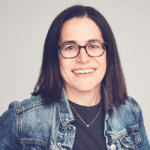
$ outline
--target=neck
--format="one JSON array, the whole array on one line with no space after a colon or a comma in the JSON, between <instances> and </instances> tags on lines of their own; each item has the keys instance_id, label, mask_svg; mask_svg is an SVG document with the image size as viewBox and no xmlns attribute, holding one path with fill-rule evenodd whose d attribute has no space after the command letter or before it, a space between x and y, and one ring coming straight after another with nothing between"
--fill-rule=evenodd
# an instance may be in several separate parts
<instances>
[{"instance_id":1,"label":"neck","mask_svg":"<svg viewBox=\"0 0 150 150\"><path fill-rule=\"evenodd\" d=\"M69 89L65 88L66 94L68 99L73 102L80 105L87 106L93 106L97 104L101 101L101 97L100 88L94 89L96 90L88 91L78 91L73 89L67 88Z\"/></svg>"}]
</instances>

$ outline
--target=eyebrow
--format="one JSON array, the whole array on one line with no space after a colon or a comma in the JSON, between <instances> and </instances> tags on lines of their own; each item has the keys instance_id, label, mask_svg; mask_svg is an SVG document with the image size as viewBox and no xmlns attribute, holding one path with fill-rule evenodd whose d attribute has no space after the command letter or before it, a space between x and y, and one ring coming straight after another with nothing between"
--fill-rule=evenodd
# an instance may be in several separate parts
<instances>
[{"instance_id":1,"label":"eyebrow","mask_svg":"<svg viewBox=\"0 0 150 150\"><path fill-rule=\"evenodd\" d=\"M91 39L87 41L88 43L97 42L103 42L98 39Z\"/></svg>"},{"instance_id":2,"label":"eyebrow","mask_svg":"<svg viewBox=\"0 0 150 150\"><path fill-rule=\"evenodd\" d=\"M71 44L77 44L77 42L73 40L69 40L71 41L65 41L61 44L59 45Z\"/></svg>"},{"instance_id":3,"label":"eyebrow","mask_svg":"<svg viewBox=\"0 0 150 150\"><path fill-rule=\"evenodd\" d=\"M61 44L59 45L72 44L77 44L77 41L71 40L69 41L65 41ZM87 43L98 42L102 42L98 39L90 39L85 42Z\"/></svg>"}]
</instances>

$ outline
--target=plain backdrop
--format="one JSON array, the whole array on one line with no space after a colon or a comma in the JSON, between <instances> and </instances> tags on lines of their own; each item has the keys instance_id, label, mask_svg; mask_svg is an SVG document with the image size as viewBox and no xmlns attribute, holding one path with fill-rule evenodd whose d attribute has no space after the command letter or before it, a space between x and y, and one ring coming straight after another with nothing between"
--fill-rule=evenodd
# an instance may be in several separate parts
<instances>
[{"instance_id":1,"label":"plain backdrop","mask_svg":"<svg viewBox=\"0 0 150 150\"><path fill-rule=\"evenodd\" d=\"M150 140L150 118L149 120L150 112L150 64L150 1L148 0L102 0L0 0L0 115L7 110L9 103L13 101L21 101L29 97L33 89L38 78L40 68L42 59L43 44L49 27L54 18L64 9L75 4L80 4L92 6L99 10L105 17L108 21L114 33L116 39L123 68L126 80L129 95L135 98L140 105L143 112L145 126L147 131L148 137Z\"/></svg>"}]
</instances>

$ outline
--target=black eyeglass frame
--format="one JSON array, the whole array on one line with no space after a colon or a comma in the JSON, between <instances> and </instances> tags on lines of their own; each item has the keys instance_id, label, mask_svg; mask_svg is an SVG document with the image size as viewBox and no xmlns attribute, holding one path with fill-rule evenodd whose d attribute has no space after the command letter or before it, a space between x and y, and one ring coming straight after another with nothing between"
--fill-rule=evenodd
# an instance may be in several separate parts
<instances>
[{"instance_id":1,"label":"black eyeglass frame","mask_svg":"<svg viewBox=\"0 0 150 150\"><path fill-rule=\"evenodd\" d=\"M103 53L100 55L96 56L92 56L89 54L88 53L86 48L88 44L89 46L88 42L87 44L83 46L76 44L74 45L78 46L79 51L78 52L76 56L72 57L67 57L63 56L62 51L61 52L63 44L59 45L58 48L62 56L67 59L71 59L77 57L80 53L81 48L85 48L84 49L88 56L93 57L99 57L103 55L106 49L106 45L109 44L105 42L101 42L99 41L100 44L102 44Z\"/></svg>"}]
</instances>

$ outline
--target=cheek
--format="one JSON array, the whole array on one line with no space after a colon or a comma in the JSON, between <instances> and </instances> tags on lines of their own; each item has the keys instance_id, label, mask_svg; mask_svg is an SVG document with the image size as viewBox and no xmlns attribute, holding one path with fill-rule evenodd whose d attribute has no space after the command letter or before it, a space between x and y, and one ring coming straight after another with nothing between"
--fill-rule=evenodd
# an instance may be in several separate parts
<instances>
[{"instance_id":1,"label":"cheek","mask_svg":"<svg viewBox=\"0 0 150 150\"><path fill-rule=\"evenodd\" d=\"M97 63L99 67L99 73L101 77L101 78L105 78L104 77L106 73L107 68L107 64L106 55L102 56L104 57L100 57L96 59Z\"/></svg>"},{"instance_id":2,"label":"cheek","mask_svg":"<svg viewBox=\"0 0 150 150\"><path fill-rule=\"evenodd\" d=\"M69 73L69 64L70 64L68 60L66 59L64 60L63 58L59 58L60 70L61 75L64 80L68 75Z\"/></svg>"},{"instance_id":3,"label":"cheek","mask_svg":"<svg viewBox=\"0 0 150 150\"><path fill-rule=\"evenodd\" d=\"M100 68L102 68L106 69L107 65L106 54L105 52L104 55L100 57L97 57L96 60Z\"/></svg>"}]
</instances>

